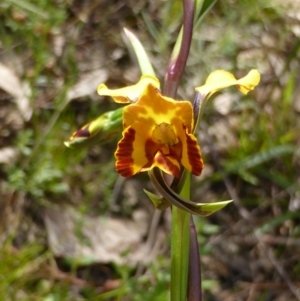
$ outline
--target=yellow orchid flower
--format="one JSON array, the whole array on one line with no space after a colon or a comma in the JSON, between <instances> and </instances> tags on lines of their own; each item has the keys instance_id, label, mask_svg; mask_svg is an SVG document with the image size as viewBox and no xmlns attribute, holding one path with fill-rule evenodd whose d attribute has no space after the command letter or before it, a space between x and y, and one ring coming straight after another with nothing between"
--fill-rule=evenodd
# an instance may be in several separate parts
<instances>
[{"instance_id":1,"label":"yellow orchid flower","mask_svg":"<svg viewBox=\"0 0 300 301\"><path fill-rule=\"evenodd\" d=\"M139 172L150 170L154 167L158 167L165 172L176 177L180 176L181 163L188 170L195 175L200 175L203 168L203 162L201 158L200 151L196 138L192 135L193 123L193 115L192 106L189 101L176 101L170 98L163 96L157 88L151 84L148 84L137 102L124 108L123 115L123 138L119 141L117 149L115 153L116 160L116 168L119 174L125 177L129 177Z\"/></svg>"},{"instance_id":2,"label":"yellow orchid flower","mask_svg":"<svg viewBox=\"0 0 300 301\"><path fill-rule=\"evenodd\" d=\"M162 95L159 89L160 86L159 81L156 77L148 75L143 75L137 84L123 88L117 89L109 89L103 84L99 85L97 94L111 96L117 103L132 103L123 108L123 136L119 143L115 153L116 161L116 168L119 174L125 177L129 177L137 173L157 167L169 174L179 178L182 165L194 175L200 175L204 165L201 156L200 148L194 135L193 136L194 125L193 109L191 103L185 100L177 101L171 98ZM260 80L260 73L256 70L252 70L244 77L238 80L229 72L222 70L218 70L211 73L207 79L205 85L196 88L197 92L207 99L214 93L224 88L234 85L243 93L245 94L254 89Z\"/></svg>"}]
</instances>

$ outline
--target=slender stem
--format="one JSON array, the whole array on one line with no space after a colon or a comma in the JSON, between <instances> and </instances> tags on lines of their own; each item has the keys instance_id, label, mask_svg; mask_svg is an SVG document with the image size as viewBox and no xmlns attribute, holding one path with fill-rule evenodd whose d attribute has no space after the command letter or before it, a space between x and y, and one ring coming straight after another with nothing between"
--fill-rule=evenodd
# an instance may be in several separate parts
<instances>
[{"instance_id":1,"label":"slender stem","mask_svg":"<svg viewBox=\"0 0 300 301\"><path fill-rule=\"evenodd\" d=\"M200 254L198 244L197 233L195 227L194 220L193 222L193 217L191 214L190 221L190 253L189 264L188 287L188 301L202 301L202 290L201 271L201 267Z\"/></svg>"},{"instance_id":2,"label":"slender stem","mask_svg":"<svg viewBox=\"0 0 300 301\"><path fill-rule=\"evenodd\" d=\"M175 98L179 84L181 78L183 74L189 54L192 37L193 28L194 12L195 7L194 0L183 0L184 17L183 24L183 30L180 48L178 55L173 55L170 59L166 74L165 75L165 85L163 91L164 95Z\"/></svg>"},{"instance_id":3,"label":"slender stem","mask_svg":"<svg viewBox=\"0 0 300 301\"><path fill-rule=\"evenodd\" d=\"M172 222L171 245L171 301L185 301L187 294L188 273L189 257L189 248L190 232L189 227L190 213L189 213L174 206L172 208ZM180 43L180 49L178 54L177 45L176 45L168 66L165 77L165 83L163 91L163 94L170 97L175 98L176 96L179 83L184 71L188 57L192 38L194 11L194 0L183 0L184 17L183 24L183 29L177 41ZM190 173L187 177L180 192L179 190L180 195L188 199L190 198Z\"/></svg>"},{"instance_id":4,"label":"slender stem","mask_svg":"<svg viewBox=\"0 0 300 301\"><path fill-rule=\"evenodd\" d=\"M190 231L189 232L190 215L189 213L178 208L174 206L172 208L172 222L171 245L171 301L182 301L186 300L187 292L188 275L189 257ZM186 180L181 191L180 195L186 198L190 198L190 173L186 178Z\"/></svg>"}]
</instances>

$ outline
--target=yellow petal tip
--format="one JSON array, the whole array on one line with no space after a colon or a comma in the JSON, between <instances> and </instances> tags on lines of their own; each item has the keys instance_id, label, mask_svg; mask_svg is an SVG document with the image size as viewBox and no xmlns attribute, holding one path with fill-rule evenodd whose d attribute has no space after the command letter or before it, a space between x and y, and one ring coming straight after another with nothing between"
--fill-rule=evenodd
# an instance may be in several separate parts
<instances>
[{"instance_id":1,"label":"yellow petal tip","mask_svg":"<svg viewBox=\"0 0 300 301\"><path fill-rule=\"evenodd\" d=\"M106 95L104 91L105 89L106 91L107 87L106 85L102 83L102 84L99 85L97 89L97 92L98 94L104 96L102 95Z\"/></svg>"}]
</instances>

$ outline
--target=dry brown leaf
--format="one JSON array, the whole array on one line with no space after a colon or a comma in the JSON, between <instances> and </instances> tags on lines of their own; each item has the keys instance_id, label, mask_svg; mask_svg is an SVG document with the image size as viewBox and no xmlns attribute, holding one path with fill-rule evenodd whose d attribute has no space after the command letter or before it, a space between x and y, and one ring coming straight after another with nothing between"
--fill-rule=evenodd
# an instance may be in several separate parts
<instances>
[{"instance_id":1,"label":"dry brown leaf","mask_svg":"<svg viewBox=\"0 0 300 301\"><path fill-rule=\"evenodd\" d=\"M99 69L85 74L68 92L67 97L67 101L69 101L83 97L88 96L96 92L97 88L100 83L105 83L108 78L108 73L106 69Z\"/></svg>"},{"instance_id":2,"label":"dry brown leaf","mask_svg":"<svg viewBox=\"0 0 300 301\"><path fill-rule=\"evenodd\" d=\"M30 105L29 96L31 92L29 84L25 82L21 82L17 75L11 69L4 65L5 64L0 63L0 89L1 89L13 97L15 102L22 117L26 121L30 119L32 114L32 108Z\"/></svg>"},{"instance_id":3,"label":"dry brown leaf","mask_svg":"<svg viewBox=\"0 0 300 301\"><path fill-rule=\"evenodd\" d=\"M221 114L223 115L227 115L230 113L233 103L235 99L235 95L228 93L223 93L214 98L213 102L215 110Z\"/></svg>"},{"instance_id":4,"label":"dry brown leaf","mask_svg":"<svg viewBox=\"0 0 300 301\"><path fill-rule=\"evenodd\" d=\"M14 164L14 163L16 160L18 153L18 152L15 148L11 147L4 147L0 149L0 163L3 164Z\"/></svg>"},{"instance_id":5,"label":"dry brown leaf","mask_svg":"<svg viewBox=\"0 0 300 301\"><path fill-rule=\"evenodd\" d=\"M147 223L146 213L142 211L136 211L137 215L134 220L108 217L93 217L79 213L74 208L68 207L63 207L58 210L47 208L44 212L44 219L48 236L48 242L51 249L55 256L73 258L79 260L90 259L95 262L106 263L113 262L119 264L126 263L128 265L134 265L140 262L146 261L148 252L147 248L142 241L147 231L148 224Z\"/></svg>"}]
</instances>

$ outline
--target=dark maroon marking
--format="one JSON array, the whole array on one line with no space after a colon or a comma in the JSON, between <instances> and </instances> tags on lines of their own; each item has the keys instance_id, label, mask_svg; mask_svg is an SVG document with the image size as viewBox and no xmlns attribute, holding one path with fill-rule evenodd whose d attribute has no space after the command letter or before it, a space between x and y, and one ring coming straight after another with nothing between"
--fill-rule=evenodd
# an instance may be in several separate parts
<instances>
[{"instance_id":1,"label":"dark maroon marking","mask_svg":"<svg viewBox=\"0 0 300 301\"><path fill-rule=\"evenodd\" d=\"M72 139L74 139L78 137L87 137L87 138L91 136L89 130L88 131L88 126L87 126L83 128L82 128L77 131L72 135Z\"/></svg>"},{"instance_id":2,"label":"dark maroon marking","mask_svg":"<svg viewBox=\"0 0 300 301\"><path fill-rule=\"evenodd\" d=\"M117 150L116 155L117 159L116 164L116 168L119 174L123 176L124 177L129 177L133 175L133 168L132 168L134 161L132 157L131 156L133 152L133 143L135 139L135 130L131 128L130 127L126 133L125 131L124 137L119 141Z\"/></svg>"}]
</instances>

